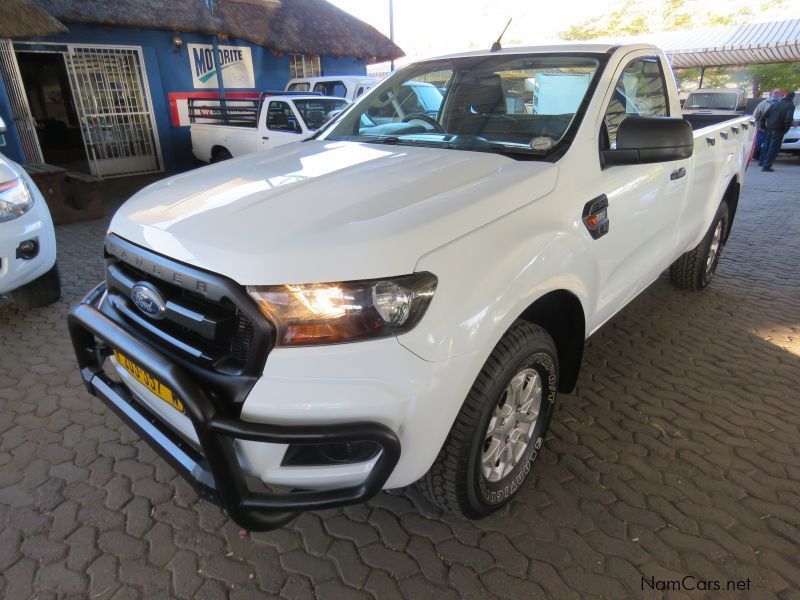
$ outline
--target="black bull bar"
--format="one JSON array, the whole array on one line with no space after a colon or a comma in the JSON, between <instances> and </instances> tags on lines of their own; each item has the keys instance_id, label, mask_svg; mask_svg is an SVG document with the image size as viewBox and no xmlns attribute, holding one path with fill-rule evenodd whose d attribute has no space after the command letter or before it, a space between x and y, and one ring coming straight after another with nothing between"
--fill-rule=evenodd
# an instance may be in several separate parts
<instances>
[{"instance_id":1,"label":"black bull bar","mask_svg":"<svg viewBox=\"0 0 800 600\"><path fill-rule=\"evenodd\" d=\"M365 501L380 491L400 458L400 444L395 432L381 423L366 422L319 425L280 425L250 422L221 415L201 385L183 369L132 335L96 308L105 290L105 283L92 290L68 315L68 326L83 380L88 391L102 400L136 431L207 499L220 505L237 524L251 531L264 531L280 527L303 511L323 509ZM277 444L325 444L349 442L372 442L381 449L376 461L368 476L359 485L326 491L304 490L281 493L254 492L249 489L233 444L237 439ZM171 389L182 402L195 430L201 448L199 452L162 423L134 397L127 387L114 381L104 372L102 364L113 349L119 351Z\"/></svg>"}]
</instances>

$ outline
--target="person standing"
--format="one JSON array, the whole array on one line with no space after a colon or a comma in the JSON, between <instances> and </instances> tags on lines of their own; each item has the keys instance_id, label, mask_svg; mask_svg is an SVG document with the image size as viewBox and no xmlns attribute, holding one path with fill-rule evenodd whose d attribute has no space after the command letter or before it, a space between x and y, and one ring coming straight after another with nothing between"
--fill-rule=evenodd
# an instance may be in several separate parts
<instances>
[{"instance_id":1,"label":"person standing","mask_svg":"<svg viewBox=\"0 0 800 600\"><path fill-rule=\"evenodd\" d=\"M761 101L756 107L753 113L756 129L756 140L752 159L760 162L762 152L762 148L765 137L765 132L760 123L761 117L768 108L773 104L778 102L782 93L781 89L774 89L769 96Z\"/></svg>"},{"instance_id":2,"label":"person standing","mask_svg":"<svg viewBox=\"0 0 800 600\"><path fill-rule=\"evenodd\" d=\"M772 166L782 143L783 138L790 128L793 120L795 91L790 91L778 102L770 106L760 118L760 125L765 131L765 138L760 163L763 171L772 172Z\"/></svg>"}]
</instances>

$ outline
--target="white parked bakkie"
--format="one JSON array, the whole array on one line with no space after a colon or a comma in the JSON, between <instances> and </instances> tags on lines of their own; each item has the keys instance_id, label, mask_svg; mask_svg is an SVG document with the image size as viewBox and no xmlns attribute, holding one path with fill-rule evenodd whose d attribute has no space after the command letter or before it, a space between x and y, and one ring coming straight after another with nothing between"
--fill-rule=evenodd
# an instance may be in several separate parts
<instances>
[{"instance_id":1,"label":"white parked bakkie","mask_svg":"<svg viewBox=\"0 0 800 600\"><path fill-rule=\"evenodd\" d=\"M208 163L218 162L262 150L268 150L307 138L320 128L333 116L342 110L350 102L341 98L301 94L295 95L262 96L255 106L248 106L249 101L230 101L228 106L220 107L218 101L202 101L207 105L215 102L216 106L194 106L190 99L190 133L193 155L200 161Z\"/></svg>"},{"instance_id":2,"label":"white parked bakkie","mask_svg":"<svg viewBox=\"0 0 800 600\"><path fill-rule=\"evenodd\" d=\"M13 302L23 308L41 307L57 301L61 294L59 273L56 261L56 243L54 227L46 202L35 184L22 167L0 154L0 295L9 294ZM5 122L0 117L0 136L6 132Z\"/></svg>"},{"instance_id":3,"label":"white parked bakkie","mask_svg":"<svg viewBox=\"0 0 800 600\"><path fill-rule=\"evenodd\" d=\"M515 497L543 444L559 392L570 393L578 379L584 341L667 269L678 288L700 291L712 280L734 216L755 130L747 117L704 119L696 129L683 116L665 54L650 45L568 45L469 53L417 62L391 74L311 140L274 152L260 153L171 178L143 190L119 209L108 230L106 279L70 314L70 328L86 387L115 410L241 526L251 529L277 528L299 512L363 501L382 489L417 483L443 509L472 518L485 516ZM428 82L445 91L438 113L400 114L379 124L365 117L371 109L391 107L405 83ZM538 101L551 96L548 81L564 89L561 103ZM568 87L551 75L577 76ZM111 360L116 379L102 369Z\"/></svg>"}]
</instances>

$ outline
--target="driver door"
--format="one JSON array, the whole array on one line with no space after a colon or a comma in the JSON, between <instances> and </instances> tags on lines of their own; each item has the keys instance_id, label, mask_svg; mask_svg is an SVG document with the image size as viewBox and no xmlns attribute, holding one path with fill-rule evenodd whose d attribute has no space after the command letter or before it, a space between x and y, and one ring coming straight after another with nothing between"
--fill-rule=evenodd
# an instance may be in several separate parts
<instances>
[{"instance_id":1,"label":"driver door","mask_svg":"<svg viewBox=\"0 0 800 600\"><path fill-rule=\"evenodd\" d=\"M599 171L597 189L607 199L609 227L608 233L592 242L598 259L600 282L595 326L599 326L656 279L669 264L677 246L677 225L687 188L689 160L683 160L660 163L610 166ZM605 112L599 126L600 150L616 148L616 133L620 123L630 115L653 116L670 116L670 104L665 81L665 70L658 56L639 52L633 54L615 75L615 84L607 99ZM587 206L596 199L588 199Z\"/></svg>"},{"instance_id":2,"label":"driver door","mask_svg":"<svg viewBox=\"0 0 800 600\"><path fill-rule=\"evenodd\" d=\"M303 128L298 117L289 103L284 101L271 100L264 114L265 121L261 136L261 149L269 149L302 139Z\"/></svg>"}]
</instances>

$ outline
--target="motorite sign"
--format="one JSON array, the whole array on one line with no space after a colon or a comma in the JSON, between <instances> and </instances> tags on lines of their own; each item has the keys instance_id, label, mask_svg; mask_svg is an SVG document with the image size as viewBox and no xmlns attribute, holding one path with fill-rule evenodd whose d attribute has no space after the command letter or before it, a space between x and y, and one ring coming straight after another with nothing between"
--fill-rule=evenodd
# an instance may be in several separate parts
<instances>
[{"instance_id":1,"label":"motorite sign","mask_svg":"<svg viewBox=\"0 0 800 600\"><path fill-rule=\"evenodd\" d=\"M239 46L218 46L218 61L219 67L222 72L222 83L225 88L253 88L255 84L252 57L250 48ZM218 89L218 75L213 53L213 45L197 44L188 44L188 52L194 89Z\"/></svg>"}]
</instances>

